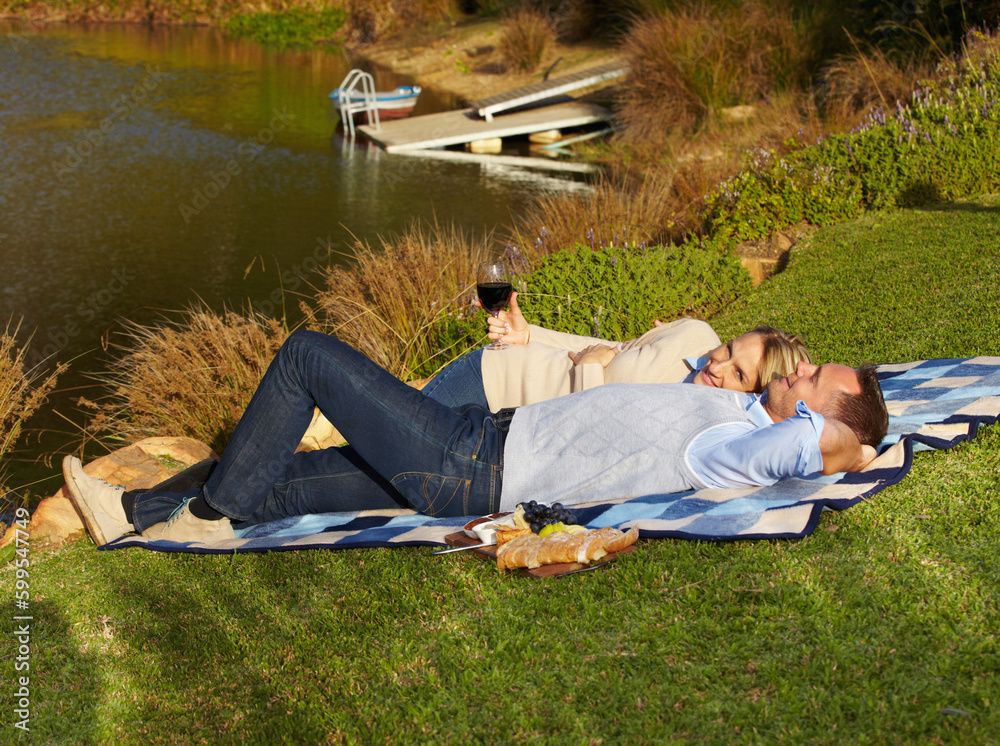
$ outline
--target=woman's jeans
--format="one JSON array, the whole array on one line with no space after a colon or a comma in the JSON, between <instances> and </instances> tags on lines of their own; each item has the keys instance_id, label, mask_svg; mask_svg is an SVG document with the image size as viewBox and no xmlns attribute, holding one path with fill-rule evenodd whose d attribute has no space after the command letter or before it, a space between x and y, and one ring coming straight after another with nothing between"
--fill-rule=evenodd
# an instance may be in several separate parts
<instances>
[{"instance_id":1,"label":"woman's jeans","mask_svg":"<svg viewBox=\"0 0 1000 746\"><path fill-rule=\"evenodd\" d=\"M230 518L236 528L304 514L407 507L433 516L483 515L499 509L503 446L513 409L495 415L477 406L454 411L399 380L347 344L321 333L300 331L289 336L266 372L219 462L202 489L178 493L147 493L137 496L132 520L138 532L167 519L184 498L202 494L212 508ZM295 454L295 450L312 419L317 406L351 445Z\"/></svg>"}]
</instances>

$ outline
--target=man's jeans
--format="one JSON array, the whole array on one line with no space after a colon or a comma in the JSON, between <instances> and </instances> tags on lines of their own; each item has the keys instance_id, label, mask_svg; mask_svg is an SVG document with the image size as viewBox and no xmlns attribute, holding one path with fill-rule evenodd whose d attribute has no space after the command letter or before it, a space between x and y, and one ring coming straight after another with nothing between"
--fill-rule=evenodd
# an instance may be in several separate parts
<instances>
[{"instance_id":1,"label":"man's jeans","mask_svg":"<svg viewBox=\"0 0 1000 746\"><path fill-rule=\"evenodd\" d=\"M470 404L486 409L490 409L485 391L482 370L483 348L478 348L460 357L443 368L422 390L425 395L454 409L462 409ZM489 354L498 354L495 350Z\"/></svg>"},{"instance_id":2,"label":"man's jeans","mask_svg":"<svg viewBox=\"0 0 1000 746\"><path fill-rule=\"evenodd\" d=\"M263 378L213 473L200 491L213 509L231 518L236 529L301 514L408 507L435 516L482 515L499 509L503 445L513 410L495 415L477 406L455 411L410 387L343 342L318 332L298 331L288 338ZM148 493L137 496L133 517L137 532L167 519L184 498L200 494L194 489L181 493ZM310 422L317 406L351 445L303 453L294 452Z\"/></svg>"}]
</instances>

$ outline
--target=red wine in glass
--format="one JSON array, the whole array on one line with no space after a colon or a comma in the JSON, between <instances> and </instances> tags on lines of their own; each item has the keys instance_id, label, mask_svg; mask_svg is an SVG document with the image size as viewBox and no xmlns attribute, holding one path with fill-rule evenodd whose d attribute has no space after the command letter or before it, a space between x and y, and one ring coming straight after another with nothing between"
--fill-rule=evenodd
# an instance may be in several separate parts
<instances>
[{"instance_id":1,"label":"red wine in glass","mask_svg":"<svg viewBox=\"0 0 1000 746\"><path fill-rule=\"evenodd\" d=\"M512 284L505 263L501 262L487 262L480 265L477 275L477 293L482 306L495 317L507 305L512 291ZM509 346L501 340L497 340L484 348L490 350L497 350L504 349Z\"/></svg>"},{"instance_id":2,"label":"red wine in glass","mask_svg":"<svg viewBox=\"0 0 1000 746\"><path fill-rule=\"evenodd\" d=\"M512 286L510 282L489 282L476 285L478 296L484 308L492 314L495 315L507 305L512 291Z\"/></svg>"}]
</instances>

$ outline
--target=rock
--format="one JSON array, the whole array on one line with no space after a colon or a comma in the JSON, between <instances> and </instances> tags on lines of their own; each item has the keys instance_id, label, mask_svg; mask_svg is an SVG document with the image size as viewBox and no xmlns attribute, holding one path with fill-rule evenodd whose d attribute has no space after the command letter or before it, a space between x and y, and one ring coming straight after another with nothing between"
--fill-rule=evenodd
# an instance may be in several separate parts
<instances>
[{"instance_id":1,"label":"rock","mask_svg":"<svg viewBox=\"0 0 1000 746\"><path fill-rule=\"evenodd\" d=\"M17 525L13 524L8 527L0 541L0 547L4 547L14 542L16 538Z\"/></svg>"},{"instance_id":2,"label":"rock","mask_svg":"<svg viewBox=\"0 0 1000 746\"><path fill-rule=\"evenodd\" d=\"M130 490L151 488L171 476L207 458L219 458L210 447L191 438L177 437L148 438L92 461L84 467L86 473L114 484L124 485ZM57 547L84 532L84 525L69 497L65 484L52 496L41 501L32 514L28 529L32 542L43 541ZM1 547L13 541L14 533L9 529L0 542Z\"/></svg>"},{"instance_id":3,"label":"rock","mask_svg":"<svg viewBox=\"0 0 1000 746\"><path fill-rule=\"evenodd\" d=\"M754 106L746 105L740 105L732 107L724 108L718 110L722 118L732 122L740 122L749 120L756 114L756 110Z\"/></svg>"},{"instance_id":4,"label":"rock","mask_svg":"<svg viewBox=\"0 0 1000 746\"><path fill-rule=\"evenodd\" d=\"M318 408L315 408L312 420L295 452L305 452L319 450L330 447L334 447L345 444L346 440L327 419ZM407 382L411 387L421 390L432 378L426 378Z\"/></svg>"},{"instance_id":5,"label":"rock","mask_svg":"<svg viewBox=\"0 0 1000 746\"><path fill-rule=\"evenodd\" d=\"M777 232L772 237L772 245L774 250L779 254L789 250L794 245L792 239L782 232Z\"/></svg>"},{"instance_id":6,"label":"rock","mask_svg":"<svg viewBox=\"0 0 1000 746\"><path fill-rule=\"evenodd\" d=\"M318 450L343 444L345 440L321 412L318 408L316 408L311 422L295 452L305 452Z\"/></svg>"},{"instance_id":7,"label":"rock","mask_svg":"<svg viewBox=\"0 0 1000 746\"><path fill-rule=\"evenodd\" d=\"M85 531L85 527L72 502L68 497L54 496L42 500L32 513L28 528L28 532L32 542L39 541L44 541L57 546L83 535Z\"/></svg>"},{"instance_id":8,"label":"rock","mask_svg":"<svg viewBox=\"0 0 1000 746\"><path fill-rule=\"evenodd\" d=\"M750 274L753 286L758 286L766 279L778 271L781 265L780 260L761 257L742 256L740 259L742 265L747 271Z\"/></svg>"}]
</instances>

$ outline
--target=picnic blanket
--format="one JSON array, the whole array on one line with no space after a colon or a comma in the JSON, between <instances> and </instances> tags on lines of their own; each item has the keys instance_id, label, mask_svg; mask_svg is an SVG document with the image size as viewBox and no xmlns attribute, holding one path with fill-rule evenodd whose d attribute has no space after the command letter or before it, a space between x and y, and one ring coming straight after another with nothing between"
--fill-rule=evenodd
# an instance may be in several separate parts
<instances>
[{"instance_id":1,"label":"picnic blanket","mask_svg":"<svg viewBox=\"0 0 1000 746\"><path fill-rule=\"evenodd\" d=\"M597 502L573 509L581 522L591 527L639 527L642 538L665 537L713 541L748 539L801 538L813 532L824 510L844 510L900 481L910 470L914 449L944 449L973 438L981 426L997 422L1000 415L1000 356L962 359L938 359L877 366L890 418L889 431L876 460L863 472L785 480L770 487L719 490L713 489L643 496L615 503ZM173 552L224 553L445 544L444 537L462 528L469 518L433 518L405 510L307 515L259 525L237 532L237 539L211 545L152 542L132 534L102 546L102 550L139 546L152 550ZM544 494L535 498L545 503Z\"/></svg>"}]
</instances>

